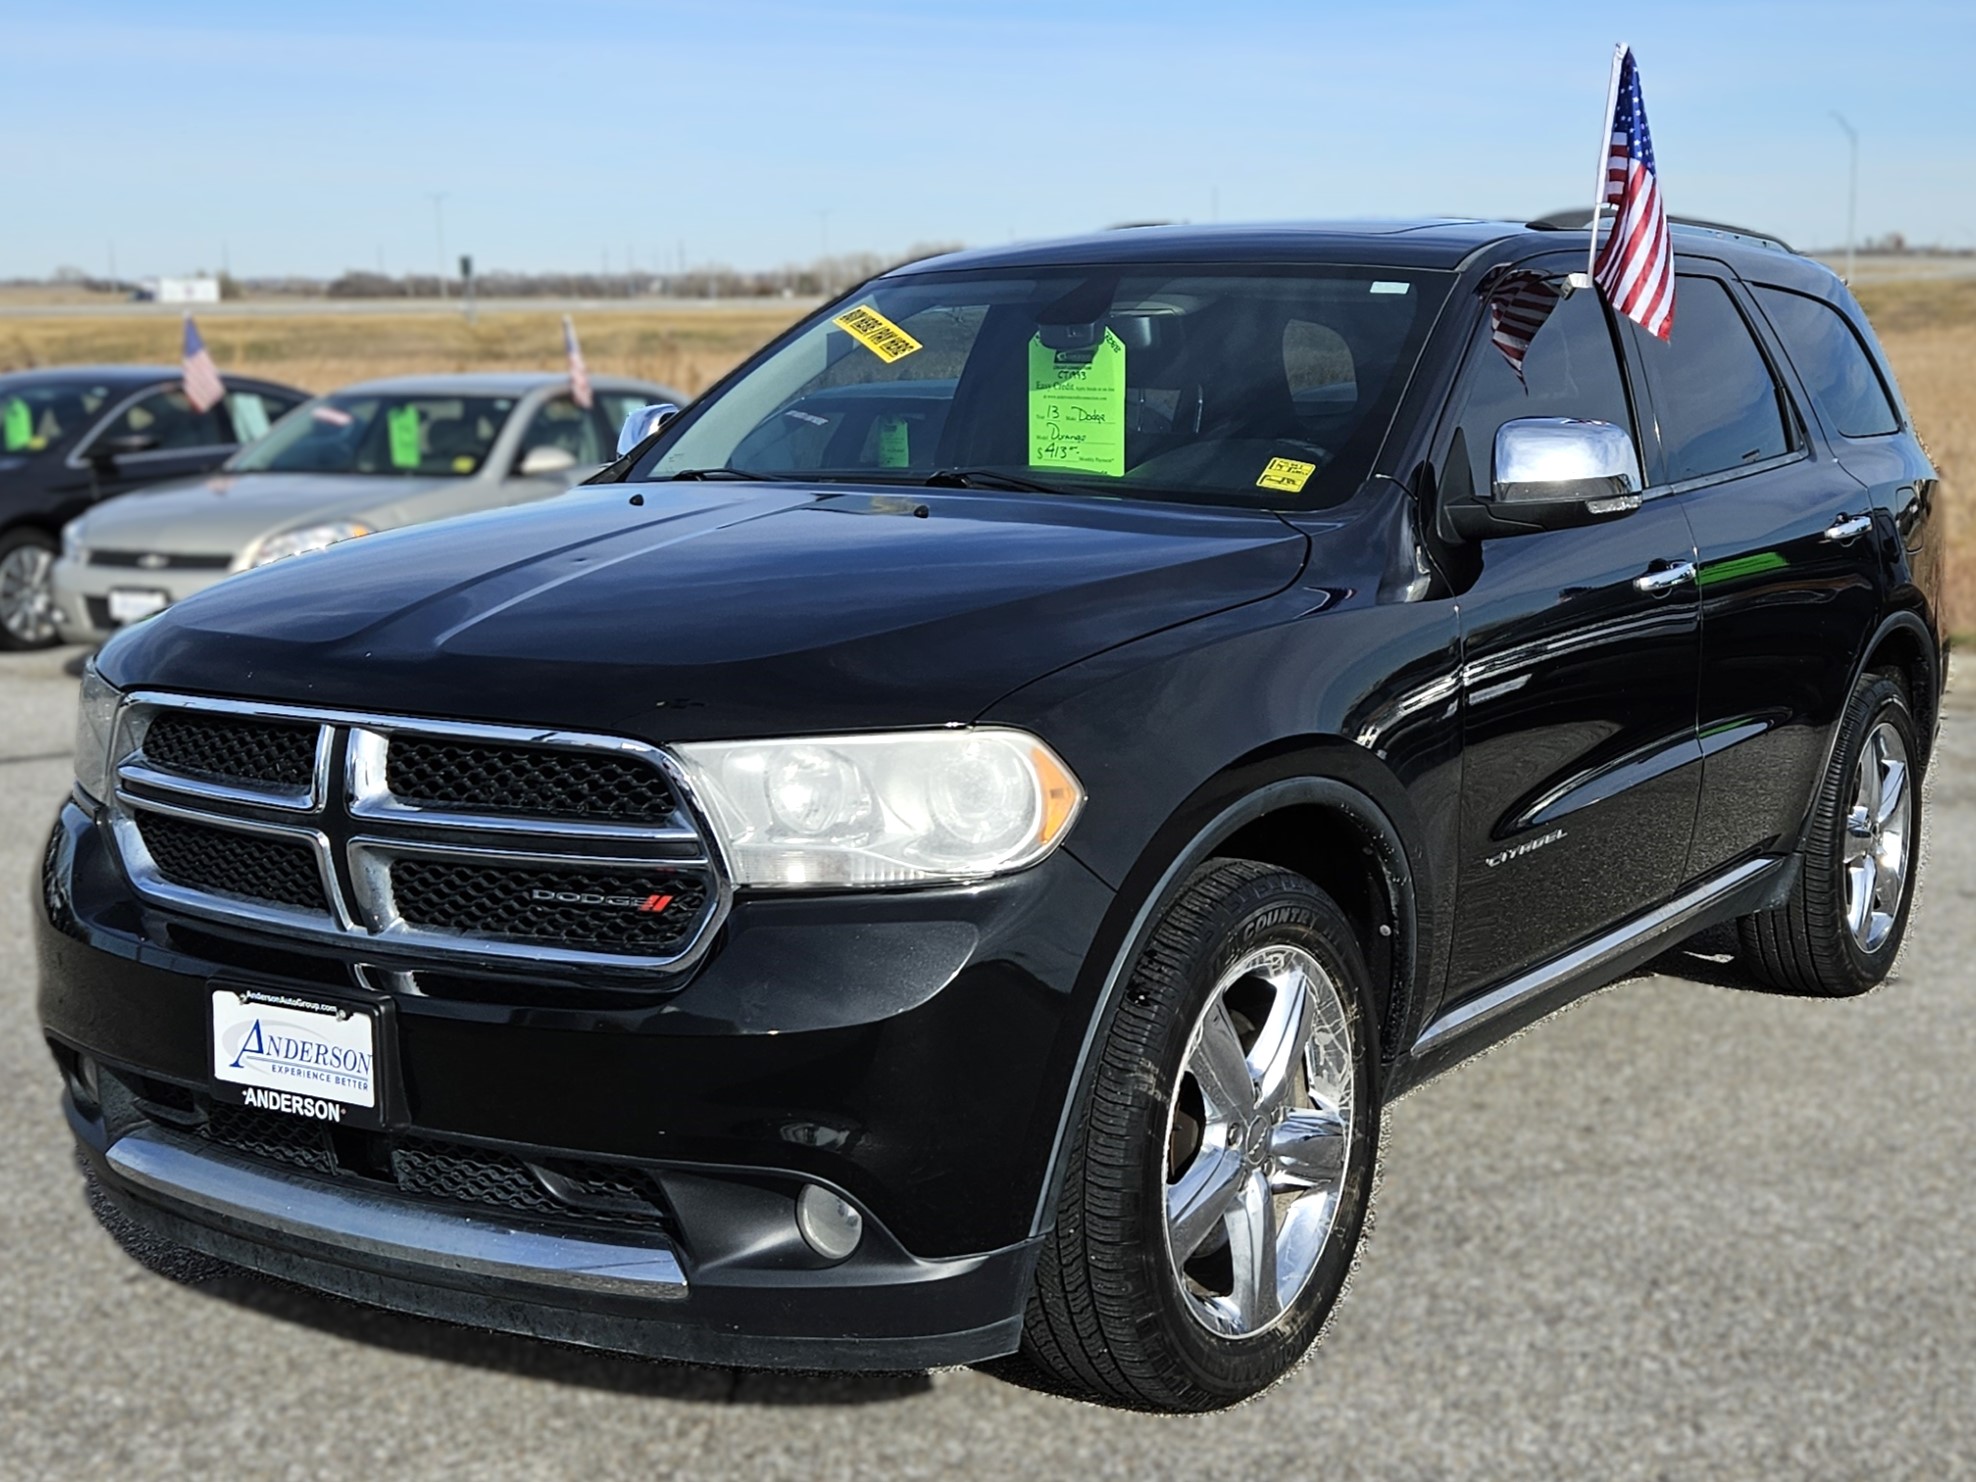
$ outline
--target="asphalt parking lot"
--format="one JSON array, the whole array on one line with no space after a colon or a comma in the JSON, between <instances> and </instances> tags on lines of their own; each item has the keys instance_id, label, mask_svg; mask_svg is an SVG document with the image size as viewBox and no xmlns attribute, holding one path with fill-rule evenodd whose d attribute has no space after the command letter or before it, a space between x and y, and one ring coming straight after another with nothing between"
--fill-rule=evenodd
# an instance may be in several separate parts
<instances>
[{"instance_id":1,"label":"asphalt parking lot","mask_svg":"<svg viewBox=\"0 0 1976 1482\"><path fill-rule=\"evenodd\" d=\"M74 684L57 653L0 658L0 1081L0 1476L115 1476L831 1477L1234 1478L1951 1476L1976 1471L1976 1130L1969 1067L1976 1054L1976 695L1953 693L1934 775L1924 890L1897 979L1862 1001L1814 1004L1751 992L1715 963L1683 958L1693 977L1643 976L1597 997L1392 1107L1373 1237L1329 1337L1306 1368L1253 1404L1207 1419L1161 1420L1103 1412L1018 1390L971 1372L863 1379L747 1375L629 1361L395 1317L234 1276L178 1286L126 1258L90 1217L55 1103L56 1080L34 1024L28 885L67 777Z\"/></svg>"}]
</instances>

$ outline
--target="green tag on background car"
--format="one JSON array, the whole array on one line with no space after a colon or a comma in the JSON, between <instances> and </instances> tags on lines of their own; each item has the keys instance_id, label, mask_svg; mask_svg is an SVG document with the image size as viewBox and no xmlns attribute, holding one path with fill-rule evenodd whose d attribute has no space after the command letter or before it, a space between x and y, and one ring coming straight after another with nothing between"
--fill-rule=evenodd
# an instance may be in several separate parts
<instances>
[{"instance_id":1,"label":"green tag on background car","mask_svg":"<svg viewBox=\"0 0 1976 1482\"><path fill-rule=\"evenodd\" d=\"M1056 467L1120 478L1125 472L1125 346L1109 328L1105 330L1102 342L1083 350L1053 350L1044 345L1040 334L1031 339L1028 351L1029 464L1034 467Z\"/></svg>"},{"instance_id":2,"label":"green tag on background car","mask_svg":"<svg viewBox=\"0 0 1976 1482\"><path fill-rule=\"evenodd\" d=\"M4 451L13 452L28 448L33 439L33 418L31 410L25 401L15 398L8 401L4 416Z\"/></svg>"},{"instance_id":3,"label":"green tag on background car","mask_svg":"<svg viewBox=\"0 0 1976 1482\"><path fill-rule=\"evenodd\" d=\"M393 466L402 469L415 469L421 463L421 441L419 412L415 406L403 406L389 410L387 414L390 459Z\"/></svg>"},{"instance_id":4,"label":"green tag on background car","mask_svg":"<svg viewBox=\"0 0 1976 1482\"><path fill-rule=\"evenodd\" d=\"M885 468L905 468L911 466L909 424L904 417L885 417L878 420L876 433L878 465Z\"/></svg>"}]
</instances>

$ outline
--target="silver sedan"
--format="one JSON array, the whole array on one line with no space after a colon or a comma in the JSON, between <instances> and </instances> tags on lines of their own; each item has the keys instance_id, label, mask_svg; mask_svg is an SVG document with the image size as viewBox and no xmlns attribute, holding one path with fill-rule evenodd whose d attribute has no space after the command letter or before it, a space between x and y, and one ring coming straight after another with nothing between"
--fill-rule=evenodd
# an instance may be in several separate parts
<instances>
[{"instance_id":1,"label":"silver sedan","mask_svg":"<svg viewBox=\"0 0 1976 1482\"><path fill-rule=\"evenodd\" d=\"M617 430L628 415L649 404L682 401L678 394L654 383L594 377L591 407L577 406L567 376L531 373L406 377L360 383L300 406L216 472L108 500L67 525L53 575L54 619L64 641L99 644L117 628L153 614L232 573L374 532L548 497L568 488L613 458Z\"/></svg>"}]
</instances>

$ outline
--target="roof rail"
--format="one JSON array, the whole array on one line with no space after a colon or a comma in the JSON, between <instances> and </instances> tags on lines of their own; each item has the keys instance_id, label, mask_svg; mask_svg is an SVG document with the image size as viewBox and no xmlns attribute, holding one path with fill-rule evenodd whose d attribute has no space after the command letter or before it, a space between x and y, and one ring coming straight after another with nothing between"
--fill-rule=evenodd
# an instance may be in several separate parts
<instances>
[{"instance_id":1,"label":"roof rail","mask_svg":"<svg viewBox=\"0 0 1976 1482\"><path fill-rule=\"evenodd\" d=\"M1737 239L1794 254L1794 249L1780 237L1748 228L1704 219L1682 216L1669 216L1670 225L1687 227ZM1591 224L1588 215L1581 207L1553 212L1527 222L1525 226L1535 230L1584 230Z\"/></svg>"}]
</instances>

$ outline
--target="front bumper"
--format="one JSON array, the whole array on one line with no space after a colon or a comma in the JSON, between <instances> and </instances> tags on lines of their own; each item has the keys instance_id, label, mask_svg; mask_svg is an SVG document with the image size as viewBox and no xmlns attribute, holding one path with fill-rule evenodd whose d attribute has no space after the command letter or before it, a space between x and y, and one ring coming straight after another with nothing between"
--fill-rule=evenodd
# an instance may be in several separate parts
<instances>
[{"instance_id":1,"label":"front bumper","mask_svg":"<svg viewBox=\"0 0 1976 1482\"><path fill-rule=\"evenodd\" d=\"M68 1119L105 1192L139 1226L227 1261L359 1300L482 1326L685 1361L785 1367L900 1368L971 1362L1011 1351L1019 1334L1052 1148L1083 1035L1082 957L1112 896L1063 853L1021 877L965 890L741 903L687 984L652 988L423 971L409 961L349 961L335 949L254 938L160 915L130 894L97 822L71 803L52 837L37 910L43 1029L69 1077ZM284 1167L211 1133L207 1039L214 980L371 1003L389 1029L384 1128L322 1133L334 1165ZM633 1228L409 1194L389 1177L400 1148L440 1145L510 1168L586 1158L652 1181L664 1221ZM850 1259L831 1263L799 1236L795 1200L805 1183L823 1185L862 1212L866 1235Z\"/></svg>"},{"instance_id":2,"label":"front bumper","mask_svg":"<svg viewBox=\"0 0 1976 1482\"><path fill-rule=\"evenodd\" d=\"M227 577L228 571L171 569L151 571L133 567L99 567L64 558L57 561L51 573L54 618L63 643L102 644L124 625L110 618L111 593L120 590L161 593L170 606Z\"/></svg>"}]
</instances>

